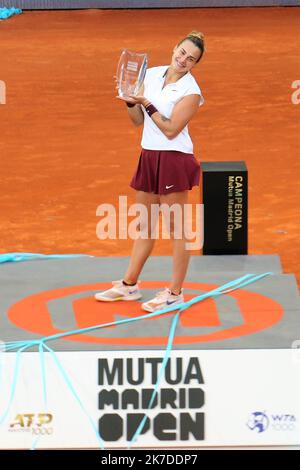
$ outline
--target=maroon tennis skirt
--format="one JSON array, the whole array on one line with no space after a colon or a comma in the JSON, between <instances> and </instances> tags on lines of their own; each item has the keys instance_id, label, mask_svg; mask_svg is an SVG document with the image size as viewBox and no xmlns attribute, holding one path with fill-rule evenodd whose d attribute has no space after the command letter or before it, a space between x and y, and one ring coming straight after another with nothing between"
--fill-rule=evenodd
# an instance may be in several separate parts
<instances>
[{"instance_id":1,"label":"maroon tennis skirt","mask_svg":"<svg viewBox=\"0 0 300 470\"><path fill-rule=\"evenodd\" d=\"M199 185L201 168L199 163L196 159L193 154L189 154L178 151L166 151L148 150L142 149L137 169L131 181L130 186L137 190L158 194L168 194L172 192L177 192L187 190L191 190L193 186Z\"/></svg>"}]
</instances>

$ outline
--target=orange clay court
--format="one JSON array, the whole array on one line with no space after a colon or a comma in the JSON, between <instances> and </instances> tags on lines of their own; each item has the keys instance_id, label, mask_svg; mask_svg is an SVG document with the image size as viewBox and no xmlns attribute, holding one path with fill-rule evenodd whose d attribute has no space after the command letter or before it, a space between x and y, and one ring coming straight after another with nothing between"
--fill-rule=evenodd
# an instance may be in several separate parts
<instances>
[{"instance_id":1,"label":"orange clay court","mask_svg":"<svg viewBox=\"0 0 300 470\"><path fill-rule=\"evenodd\" d=\"M99 240L96 236L96 209L99 204L110 203L118 206L118 195L128 195L130 204L134 202L134 191L128 186L138 160L140 145L140 131L129 122L124 104L116 99L113 78L122 47L148 53L150 67L169 63L171 51L176 42L193 29L203 31L206 37L207 52L194 73L202 89L206 102L190 126L196 157L201 161L244 160L248 166L249 186L249 254L279 254L285 273L295 273L300 284L299 203L300 150L300 106L292 103L292 83L300 78L300 7L290 8L230 8L205 9L29 11L0 23L1 51L0 80L6 84L7 101L5 106L0 106L1 126L0 152L1 158L1 252L84 253L101 256L130 256L132 240ZM172 249L170 240L158 240L153 255L170 255ZM195 187L190 196L191 202L199 202L200 191Z\"/></svg>"}]
</instances>

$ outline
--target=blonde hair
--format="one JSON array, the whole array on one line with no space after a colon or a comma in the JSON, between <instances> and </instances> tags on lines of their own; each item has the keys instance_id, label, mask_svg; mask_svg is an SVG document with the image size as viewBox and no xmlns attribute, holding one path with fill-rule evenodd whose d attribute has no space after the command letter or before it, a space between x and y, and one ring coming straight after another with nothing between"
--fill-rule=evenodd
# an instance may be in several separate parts
<instances>
[{"instance_id":1,"label":"blonde hair","mask_svg":"<svg viewBox=\"0 0 300 470\"><path fill-rule=\"evenodd\" d=\"M200 50L201 54L197 62L201 59L203 54L205 50L204 35L202 32L194 31L189 32L186 37L179 41L178 46L182 44L185 40L189 40Z\"/></svg>"}]
</instances>

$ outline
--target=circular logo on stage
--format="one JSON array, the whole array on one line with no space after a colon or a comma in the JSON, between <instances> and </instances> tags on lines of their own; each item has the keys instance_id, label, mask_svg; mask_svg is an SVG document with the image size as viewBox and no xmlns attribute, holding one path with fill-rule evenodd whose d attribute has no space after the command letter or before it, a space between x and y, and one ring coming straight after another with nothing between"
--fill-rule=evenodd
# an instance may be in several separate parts
<instances>
[{"instance_id":1,"label":"circular logo on stage","mask_svg":"<svg viewBox=\"0 0 300 470\"><path fill-rule=\"evenodd\" d=\"M43 336L47 336L112 322L126 318L136 318L147 313L141 309L141 301L97 302L94 298L94 293L111 287L110 283L89 284L56 289L29 296L17 302L8 309L8 316L10 321L23 330ZM221 296L206 299L195 304L181 313L174 344L180 345L205 342L221 341L249 335L269 328L280 321L284 313L281 305L272 299L261 294L250 292L241 288ZM66 336L60 339L77 342L112 345L141 346L165 346L167 342L170 322L166 326L163 319L172 317L176 312L172 312L162 316L133 322L125 325L93 330L87 333ZM218 285L190 282L185 282L185 291L193 290L193 294L185 294L185 301L219 287ZM163 281L144 281L140 284L146 297L147 290L155 291L163 289L167 283Z\"/></svg>"},{"instance_id":2,"label":"circular logo on stage","mask_svg":"<svg viewBox=\"0 0 300 470\"><path fill-rule=\"evenodd\" d=\"M258 433L262 433L262 432L266 431L269 425L269 419L267 415L263 412L253 412L250 417L247 424L250 430L255 431Z\"/></svg>"}]
</instances>

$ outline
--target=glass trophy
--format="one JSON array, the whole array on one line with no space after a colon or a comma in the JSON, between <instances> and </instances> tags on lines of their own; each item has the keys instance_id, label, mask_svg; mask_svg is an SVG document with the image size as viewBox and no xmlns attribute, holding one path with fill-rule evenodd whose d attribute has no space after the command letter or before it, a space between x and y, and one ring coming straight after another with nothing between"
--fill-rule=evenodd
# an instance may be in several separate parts
<instances>
[{"instance_id":1,"label":"glass trophy","mask_svg":"<svg viewBox=\"0 0 300 470\"><path fill-rule=\"evenodd\" d=\"M147 68L148 61L146 53L137 53L124 49L121 54L118 65L116 78L117 80L117 85L118 93L120 97L127 97L130 95L136 96L143 83L145 76Z\"/></svg>"}]
</instances>

